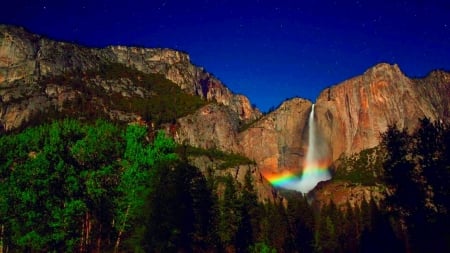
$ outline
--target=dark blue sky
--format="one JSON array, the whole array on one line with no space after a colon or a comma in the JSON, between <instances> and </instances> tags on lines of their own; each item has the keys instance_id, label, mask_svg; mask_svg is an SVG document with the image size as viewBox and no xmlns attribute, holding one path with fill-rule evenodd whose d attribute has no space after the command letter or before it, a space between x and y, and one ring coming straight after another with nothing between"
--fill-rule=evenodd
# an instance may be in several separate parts
<instances>
[{"instance_id":1,"label":"dark blue sky","mask_svg":"<svg viewBox=\"0 0 450 253\"><path fill-rule=\"evenodd\" d=\"M164 47L178 49L189 53L194 64L204 67L225 83L231 90L248 96L252 102L264 111L290 97L298 96L314 100L322 89L362 73L368 68L380 62L397 63L408 76L423 76L434 69L450 69L450 1L417 0L405 1L386 0L370 1L315 1L311 0L287 1L242 0L238 1L213 0L181 1L168 0L128 1L103 0L99 1L67 1L63 0L39 1L12 0L2 4L0 23L20 25L33 32L46 35L53 39L74 42L89 46L102 47L116 44L150 47Z\"/></svg>"}]
</instances>

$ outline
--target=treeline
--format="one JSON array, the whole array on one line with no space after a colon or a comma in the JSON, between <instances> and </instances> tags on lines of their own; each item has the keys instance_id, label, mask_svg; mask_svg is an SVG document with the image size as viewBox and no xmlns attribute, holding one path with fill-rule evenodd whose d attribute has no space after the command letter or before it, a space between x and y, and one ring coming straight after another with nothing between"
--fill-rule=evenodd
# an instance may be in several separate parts
<instances>
[{"instance_id":1,"label":"treeline","mask_svg":"<svg viewBox=\"0 0 450 253\"><path fill-rule=\"evenodd\" d=\"M416 132L410 134L393 126L384 133L381 148L385 150L382 178L390 192L384 201L377 203L372 199L364 199L357 205L336 206L332 201L320 207L310 205L306 196L293 192L281 192L286 201L259 203L251 172L247 171L244 182L237 182L231 175L223 176L204 175L196 168L187 163L187 150L179 147L161 132L151 133L144 126L130 125L125 128L103 121L98 121L94 124L84 124L74 120L66 120L31 128L17 134L0 136L0 252L449 252L449 226L446 215L449 209L450 127L424 119Z\"/></svg>"},{"instance_id":2,"label":"treeline","mask_svg":"<svg viewBox=\"0 0 450 253\"><path fill-rule=\"evenodd\" d=\"M177 155L175 143L161 132L150 134L145 126L131 125L125 128L103 121L98 121L94 124L85 124L75 120L63 120L40 126L29 128L18 134L0 136L0 252L212 252L233 251L242 252L284 249L286 233L277 233L288 228L282 204L264 204L258 203L250 172L246 175L244 184L239 184L230 176L205 178L198 169L190 165L183 159L185 154Z\"/></svg>"}]
</instances>

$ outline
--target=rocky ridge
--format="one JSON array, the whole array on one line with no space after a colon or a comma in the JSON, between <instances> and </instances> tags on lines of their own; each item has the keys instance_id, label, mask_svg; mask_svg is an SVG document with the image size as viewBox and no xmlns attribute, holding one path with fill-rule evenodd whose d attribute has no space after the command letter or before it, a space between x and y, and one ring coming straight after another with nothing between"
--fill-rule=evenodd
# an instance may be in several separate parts
<instances>
[{"instance_id":1,"label":"rocky ridge","mask_svg":"<svg viewBox=\"0 0 450 253\"><path fill-rule=\"evenodd\" d=\"M119 63L136 69L144 73L162 74L166 78L176 84L187 93L199 96L208 101L213 101L226 106L235 113L241 121L250 121L257 118L262 114L257 109L252 107L248 99L241 95L234 94L216 78L203 69L192 64L187 54L169 49L160 49L114 46L99 49L95 48L89 48L70 43L54 41L38 35L32 34L22 28L4 25L0 25L0 85L3 91L1 95L3 105L0 112L0 121L5 129L9 130L19 127L33 114L38 113L35 108L23 104L19 107L8 106L8 96L16 99L28 91L28 97L40 97L37 100L33 98L27 105L34 105L39 104L40 108L54 106L54 103L46 103L50 100L46 94L36 94L40 80L53 76L59 76L68 73L77 73L81 75L87 71L100 68L103 64ZM59 95L66 98L74 97L64 92L66 88L61 86ZM61 98L56 105L64 102L64 98ZM17 117L18 112L23 115ZM11 89L7 93L5 89Z\"/></svg>"}]
</instances>

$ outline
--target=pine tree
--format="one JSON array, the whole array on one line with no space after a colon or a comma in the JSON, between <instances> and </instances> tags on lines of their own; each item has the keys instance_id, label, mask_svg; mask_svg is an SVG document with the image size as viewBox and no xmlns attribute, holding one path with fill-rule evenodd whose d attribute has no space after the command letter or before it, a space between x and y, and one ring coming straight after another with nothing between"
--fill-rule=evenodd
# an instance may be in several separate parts
<instances>
[{"instance_id":1,"label":"pine tree","mask_svg":"<svg viewBox=\"0 0 450 253\"><path fill-rule=\"evenodd\" d=\"M239 227L242 220L241 213L240 213L238 200L237 191L234 181L231 175L227 175L224 179L224 192L222 197L219 201L219 214L218 235L220 239L223 246L228 250L235 249L236 243L236 238Z\"/></svg>"},{"instance_id":2,"label":"pine tree","mask_svg":"<svg viewBox=\"0 0 450 253\"><path fill-rule=\"evenodd\" d=\"M342 231L339 237L339 244L341 245L342 251L350 253L355 252L359 252L359 243L360 237L359 239L358 222L359 224L358 218L359 218L355 212L354 208L350 204L348 200L345 207L345 211L344 218L342 224Z\"/></svg>"},{"instance_id":3,"label":"pine tree","mask_svg":"<svg viewBox=\"0 0 450 253\"><path fill-rule=\"evenodd\" d=\"M402 235L407 251L410 247L410 242L409 233L414 225L414 216L421 207L425 205L424 190L420 184L421 180L411 156L411 150L413 142L411 137L408 133L406 129L400 130L395 126L389 126L386 132L382 136L381 146L386 150L386 157L383 165L384 169L384 176L385 182L389 189L390 193L386 198L386 209L391 210L391 214L395 217L398 222L398 226L403 228ZM403 229L406 227L401 224L407 224L409 229Z\"/></svg>"},{"instance_id":4,"label":"pine tree","mask_svg":"<svg viewBox=\"0 0 450 253\"><path fill-rule=\"evenodd\" d=\"M250 170L247 170L244 179L244 183L239 201L239 205L241 220L240 225L238 229L236 239L237 237L237 251L242 252L247 251L249 246L256 242L259 231L260 210L259 205L256 193L253 184L253 179Z\"/></svg>"},{"instance_id":5,"label":"pine tree","mask_svg":"<svg viewBox=\"0 0 450 253\"><path fill-rule=\"evenodd\" d=\"M331 201L328 205L324 205L321 209L317 224L317 227L315 237L315 246L316 252L326 253L337 252L339 251L338 239L337 230L335 223L337 217L338 217L336 205Z\"/></svg>"},{"instance_id":6,"label":"pine tree","mask_svg":"<svg viewBox=\"0 0 450 253\"><path fill-rule=\"evenodd\" d=\"M292 246L289 251L308 252L313 252L314 238L314 214L312 208L307 201L307 197L302 194L298 194L288 199L288 203L286 211L289 223L291 234L290 238Z\"/></svg>"}]
</instances>

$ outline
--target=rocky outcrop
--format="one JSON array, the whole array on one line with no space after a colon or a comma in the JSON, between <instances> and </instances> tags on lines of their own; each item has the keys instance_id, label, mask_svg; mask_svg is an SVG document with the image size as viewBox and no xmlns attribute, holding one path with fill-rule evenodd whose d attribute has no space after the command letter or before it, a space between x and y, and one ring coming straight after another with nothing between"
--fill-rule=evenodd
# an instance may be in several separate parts
<instances>
[{"instance_id":1,"label":"rocky outcrop","mask_svg":"<svg viewBox=\"0 0 450 253\"><path fill-rule=\"evenodd\" d=\"M238 122L237 116L227 107L214 104L208 104L193 114L179 119L177 121L175 139L178 143L188 144L189 145L206 149L214 149L226 151L232 153L239 153L240 149L237 138Z\"/></svg>"},{"instance_id":2,"label":"rocky outcrop","mask_svg":"<svg viewBox=\"0 0 450 253\"><path fill-rule=\"evenodd\" d=\"M250 158L255 160L263 172L272 173L277 173L286 170L298 171L302 168L307 144L307 133L306 129L308 118L311 108L311 102L307 100L299 98L295 98L284 102L277 110L266 115L259 120L244 131L239 134L239 142L242 147L243 153Z\"/></svg>"},{"instance_id":3,"label":"rocky outcrop","mask_svg":"<svg viewBox=\"0 0 450 253\"><path fill-rule=\"evenodd\" d=\"M331 201L335 204L340 208L345 208L348 202L352 207L360 206L363 201L364 200L368 201L373 198L377 203L384 199L386 195L386 188L380 185L375 186L366 186L359 184L355 184L348 182L338 181L336 182L324 182L319 184L309 195L314 201L314 205L321 206L330 203Z\"/></svg>"}]
</instances>

